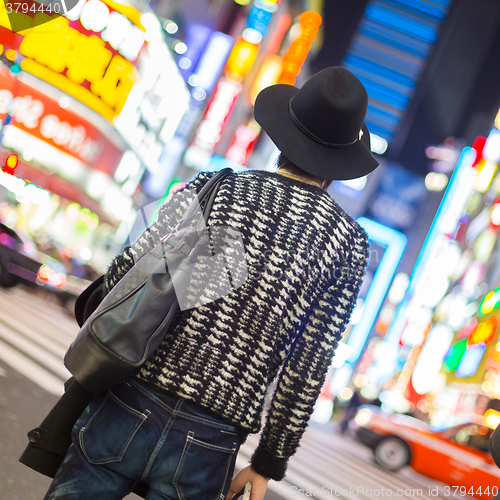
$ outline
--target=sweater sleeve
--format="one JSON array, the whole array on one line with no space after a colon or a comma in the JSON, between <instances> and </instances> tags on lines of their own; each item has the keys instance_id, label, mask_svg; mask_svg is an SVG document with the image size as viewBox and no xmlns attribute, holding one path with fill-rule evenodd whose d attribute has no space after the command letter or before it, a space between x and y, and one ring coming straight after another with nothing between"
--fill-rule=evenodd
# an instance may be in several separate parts
<instances>
[{"instance_id":1,"label":"sweater sleeve","mask_svg":"<svg viewBox=\"0 0 500 500\"><path fill-rule=\"evenodd\" d=\"M117 255L111 263L104 277L104 294L107 294L141 257L159 243L160 239L174 229L195 197L214 173L200 172L194 179L172 195L169 200L161 205L158 214L157 220L145 229L132 246L127 246L121 254Z\"/></svg>"},{"instance_id":2,"label":"sweater sleeve","mask_svg":"<svg viewBox=\"0 0 500 500\"><path fill-rule=\"evenodd\" d=\"M313 308L303 328L283 365L259 443L252 456L250 463L253 470L265 477L278 481L284 478L289 458L296 452L326 378L336 348L349 321L367 266L368 242L365 238L362 245L358 245L349 259L338 269L322 295Z\"/></svg>"}]
</instances>

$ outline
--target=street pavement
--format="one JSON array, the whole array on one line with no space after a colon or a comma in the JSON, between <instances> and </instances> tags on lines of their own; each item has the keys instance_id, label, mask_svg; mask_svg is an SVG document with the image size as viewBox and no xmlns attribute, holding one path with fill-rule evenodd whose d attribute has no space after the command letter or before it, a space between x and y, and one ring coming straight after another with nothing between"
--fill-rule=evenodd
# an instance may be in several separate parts
<instances>
[{"instance_id":1,"label":"street pavement","mask_svg":"<svg viewBox=\"0 0 500 500\"><path fill-rule=\"evenodd\" d=\"M63 382L70 377L62 362L65 351L78 331L76 322L62 308L20 288L6 290L0 288L0 423L0 500L41 500L50 483L49 479L20 464L17 460L27 444L26 433L40 423L63 392ZM428 500L438 498L434 493L439 492L439 498L446 498L443 487L407 468L397 473L390 473L374 464L371 451L350 438L336 434L334 423L323 425L312 423L303 437L300 448L290 461L285 479L280 482L270 481L264 500L287 500L312 498L362 500L377 498L419 499ZM241 448L237 461L237 469L245 467L258 442L258 435L251 435ZM131 494L126 500L138 500L138 496Z\"/></svg>"}]
</instances>

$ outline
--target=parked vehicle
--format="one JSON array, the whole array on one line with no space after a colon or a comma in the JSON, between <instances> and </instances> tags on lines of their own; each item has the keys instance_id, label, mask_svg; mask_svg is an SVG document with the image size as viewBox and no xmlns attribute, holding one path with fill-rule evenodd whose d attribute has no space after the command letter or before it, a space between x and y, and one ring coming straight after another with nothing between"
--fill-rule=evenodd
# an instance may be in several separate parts
<instances>
[{"instance_id":1,"label":"parked vehicle","mask_svg":"<svg viewBox=\"0 0 500 500\"><path fill-rule=\"evenodd\" d=\"M5 225L0 223L0 286L7 287L13 287L19 283L23 283L29 286L36 286L38 271L42 265L33 243L27 241L23 241L19 235L12 229Z\"/></svg>"},{"instance_id":2,"label":"parked vehicle","mask_svg":"<svg viewBox=\"0 0 500 500\"><path fill-rule=\"evenodd\" d=\"M76 297L92 282L68 274L64 265L53 258L39 251L34 241L27 235L18 233L4 224L0 223L0 287L10 288L20 284L39 290L42 286L63 305L72 314Z\"/></svg>"},{"instance_id":3,"label":"parked vehicle","mask_svg":"<svg viewBox=\"0 0 500 500\"><path fill-rule=\"evenodd\" d=\"M413 417L387 412L375 406L363 405L355 416L356 434L359 441L373 450L375 461L386 470L396 471L408 465L421 474L449 485L451 495L463 494L481 499L490 498L499 492L500 478L500 470L496 466L489 452L489 442L493 429L485 425L486 421L479 417L473 421L466 422L436 432L427 424Z\"/></svg>"}]
</instances>

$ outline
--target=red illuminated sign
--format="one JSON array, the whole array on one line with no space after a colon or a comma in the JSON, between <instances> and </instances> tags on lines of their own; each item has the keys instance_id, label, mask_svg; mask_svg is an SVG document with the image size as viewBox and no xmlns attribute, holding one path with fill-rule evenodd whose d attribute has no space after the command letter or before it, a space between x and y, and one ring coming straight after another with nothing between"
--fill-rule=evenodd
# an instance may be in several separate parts
<instances>
[{"instance_id":1,"label":"red illuminated sign","mask_svg":"<svg viewBox=\"0 0 500 500\"><path fill-rule=\"evenodd\" d=\"M12 117L11 124L65 152L79 159L88 165L112 176L124 152L113 144L95 127L74 113L61 107L57 102L22 82L11 77L7 70L0 69L0 119L4 120L8 112Z\"/></svg>"}]
</instances>

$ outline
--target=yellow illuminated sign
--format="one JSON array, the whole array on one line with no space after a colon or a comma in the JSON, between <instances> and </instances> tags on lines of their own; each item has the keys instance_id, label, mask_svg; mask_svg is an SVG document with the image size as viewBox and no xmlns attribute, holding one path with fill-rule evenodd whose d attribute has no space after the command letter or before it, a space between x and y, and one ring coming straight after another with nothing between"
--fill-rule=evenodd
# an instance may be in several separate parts
<instances>
[{"instance_id":1,"label":"yellow illuminated sign","mask_svg":"<svg viewBox=\"0 0 500 500\"><path fill-rule=\"evenodd\" d=\"M25 36L20 46L20 52L26 57L21 64L23 70L34 74L80 100L110 120L120 112L134 83L138 80L137 72L129 61L105 48L105 41L94 35L89 37L70 27L67 19L62 16L51 22L51 30L47 31L45 24L33 27ZM80 86L85 80L90 82L90 90ZM66 69L66 76L60 75Z\"/></svg>"},{"instance_id":2,"label":"yellow illuminated sign","mask_svg":"<svg viewBox=\"0 0 500 500\"><path fill-rule=\"evenodd\" d=\"M88 36L69 26L69 20L60 16L53 19L44 13L38 13L33 17L19 13L19 24L27 28L18 34L24 37L19 48L20 53L25 57L21 64L22 69L44 80L79 100L103 116L110 121L120 113L132 87L139 79L138 73L130 61L106 48L104 40L95 35ZM105 3L115 10L122 13L143 31L145 29L140 22L140 13L131 6L117 3L111 0L105 0ZM11 30L11 26L4 4L0 1L0 25Z\"/></svg>"},{"instance_id":3,"label":"yellow illuminated sign","mask_svg":"<svg viewBox=\"0 0 500 500\"><path fill-rule=\"evenodd\" d=\"M257 56L259 50L259 46L246 41L240 38L235 44L228 58L226 66L226 75L230 78L236 81L241 81L249 72Z\"/></svg>"},{"instance_id":4,"label":"yellow illuminated sign","mask_svg":"<svg viewBox=\"0 0 500 500\"><path fill-rule=\"evenodd\" d=\"M272 54L268 54L264 60L250 92L250 100L253 105L259 92L267 87L276 83L280 75L282 68L282 59L278 55Z\"/></svg>"}]
</instances>

